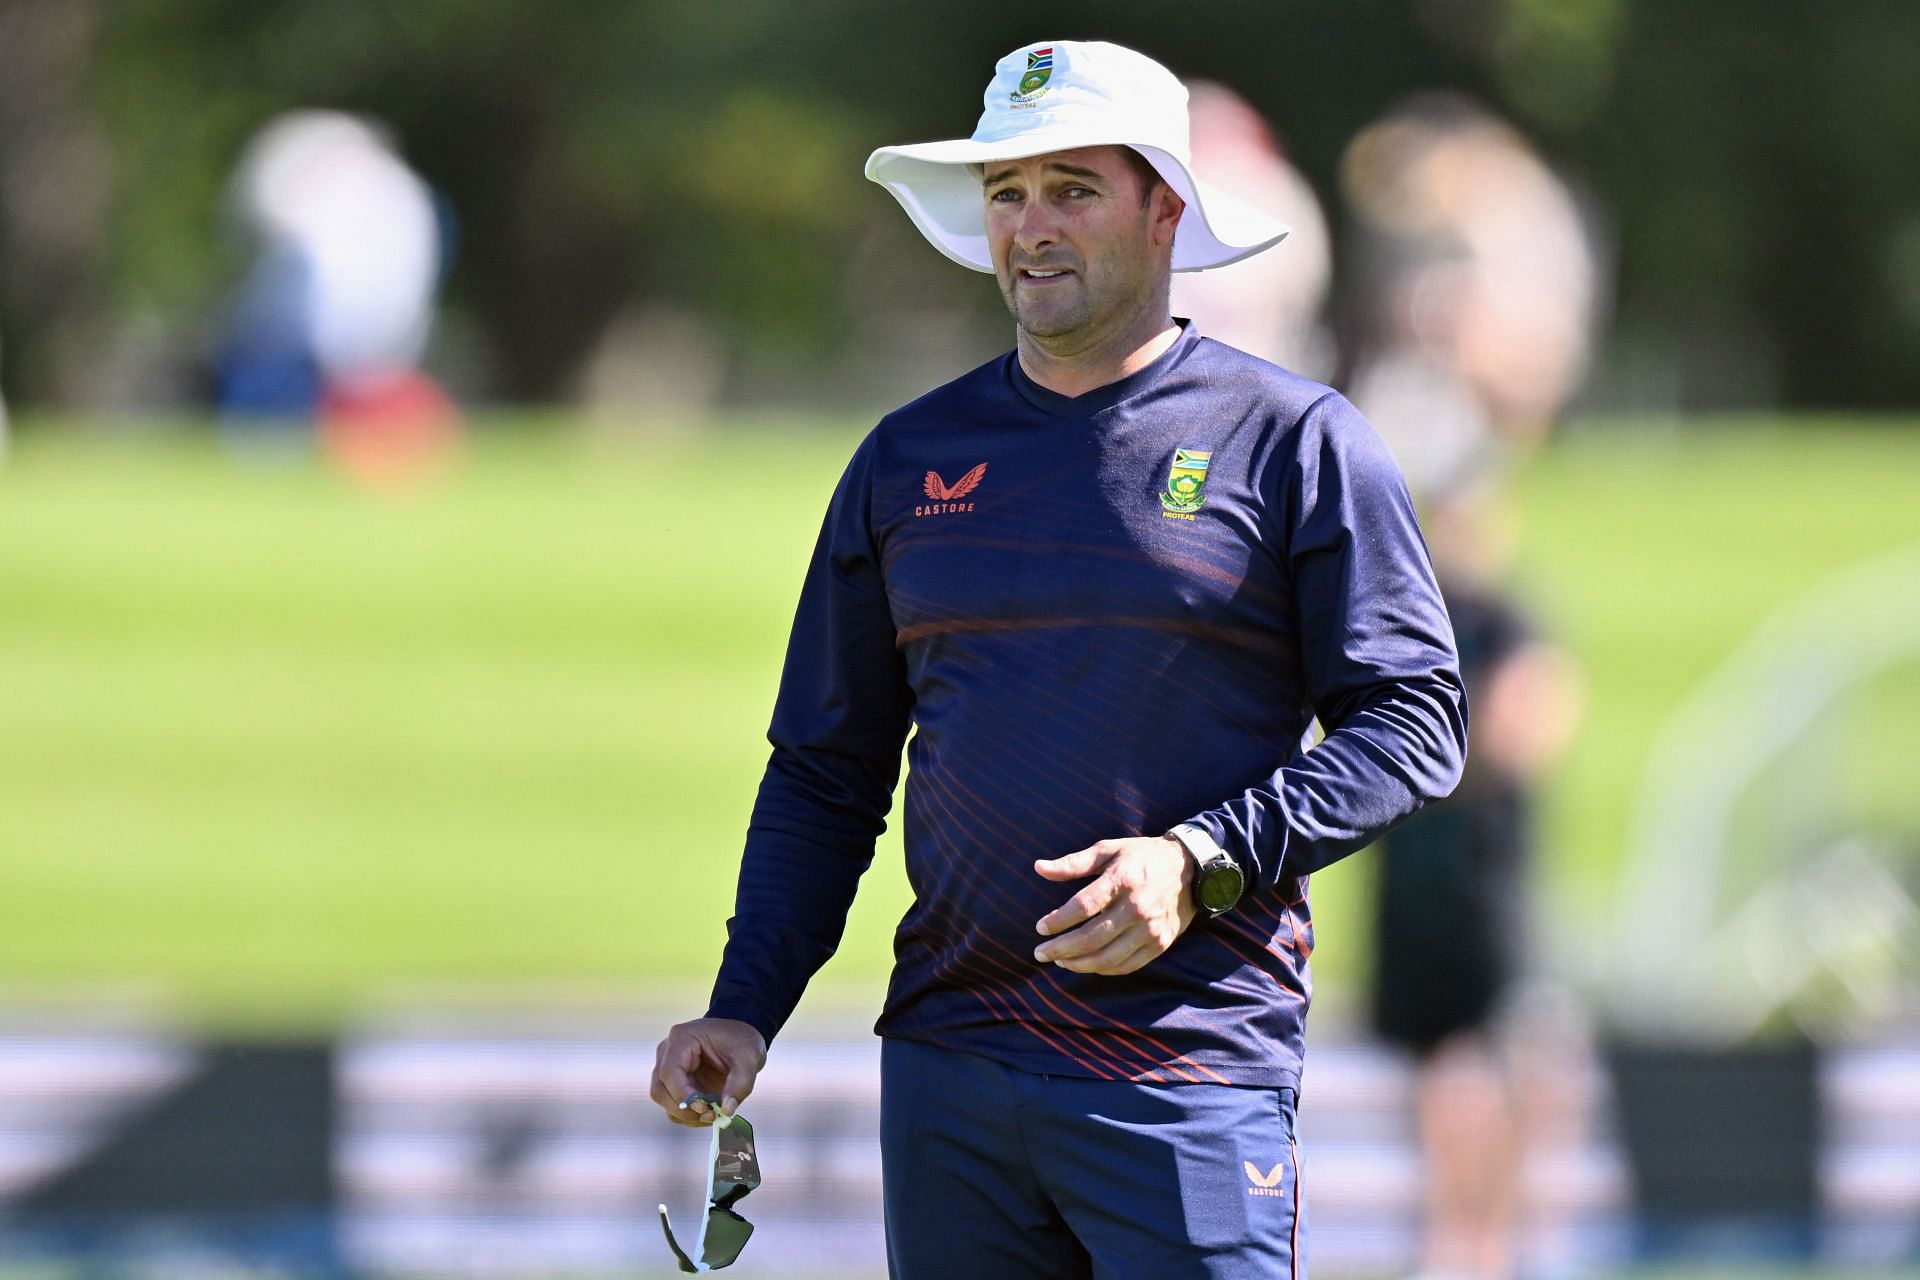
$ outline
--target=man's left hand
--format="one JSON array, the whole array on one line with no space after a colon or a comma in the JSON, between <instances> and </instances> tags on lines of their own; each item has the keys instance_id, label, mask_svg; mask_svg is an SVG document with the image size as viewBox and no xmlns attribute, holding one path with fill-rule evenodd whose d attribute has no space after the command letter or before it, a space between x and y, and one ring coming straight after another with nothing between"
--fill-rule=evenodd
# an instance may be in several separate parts
<instances>
[{"instance_id":1,"label":"man's left hand","mask_svg":"<svg viewBox=\"0 0 1920 1280\"><path fill-rule=\"evenodd\" d=\"M1192 861L1182 844L1170 837L1139 837L1099 841L1090 847L1055 859L1036 861L1035 870L1049 880L1067 881L1098 873L1098 877L1061 907L1039 920L1036 931L1050 939L1035 949L1035 959L1079 972L1112 975L1131 973L1161 956L1188 927L1196 914L1189 888L1193 873Z\"/></svg>"}]
</instances>

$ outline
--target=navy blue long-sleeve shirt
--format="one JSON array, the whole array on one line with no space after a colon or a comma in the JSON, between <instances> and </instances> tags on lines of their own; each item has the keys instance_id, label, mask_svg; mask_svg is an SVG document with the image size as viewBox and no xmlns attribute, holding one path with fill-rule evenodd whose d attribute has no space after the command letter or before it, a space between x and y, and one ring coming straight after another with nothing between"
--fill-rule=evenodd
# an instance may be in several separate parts
<instances>
[{"instance_id":1,"label":"navy blue long-sleeve shirt","mask_svg":"<svg viewBox=\"0 0 1920 1280\"><path fill-rule=\"evenodd\" d=\"M750 1022L771 1041L840 939L859 877L872 859L907 747L904 848L914 900L895 933L895 966L878 1032L967 1050L1032 1071L1118 1079L1298 1086L1312 941L1306 879L1453 787L1465 758L1467 713L1450 625L1401 474L1377 434L1338 393L1202 336L1185 321L1176 343L1144 370L1075 398L1040 387L1008 353L887 416L857 449L832 499L799 603L769 736L774 749L753 810L725 952L708 1014ZM1160 958L1126 976L1080 974L1033 960L1037 921L1081 886L1042 879L1031 865L1115 836L1158 835L1183 820L1204 829L1248 871L1250 889L1231 913L1197 920ZM1316 713L1327 735L1309 750L1302 739Z\"/></svg>"}]
</instances>

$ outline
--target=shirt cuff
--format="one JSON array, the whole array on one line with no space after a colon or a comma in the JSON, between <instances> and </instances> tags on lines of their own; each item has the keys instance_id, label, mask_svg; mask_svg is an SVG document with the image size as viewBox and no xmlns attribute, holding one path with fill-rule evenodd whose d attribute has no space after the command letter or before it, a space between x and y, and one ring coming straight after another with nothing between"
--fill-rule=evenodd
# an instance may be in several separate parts
<instances>
[{"instance_id":1,"label":"shirt cuff","mask_svg":"<svg viewBox=\"0 0 1920 1280\"><path fill-rule=\"evenodd\" d=\"M703 1017L708 1018L722 1018L745 1023L758 1031L770 1049L781 1024L770 1021L763 1010L737 1002L715 1001L710 1004Z\"/></svg>"}]
</instances>

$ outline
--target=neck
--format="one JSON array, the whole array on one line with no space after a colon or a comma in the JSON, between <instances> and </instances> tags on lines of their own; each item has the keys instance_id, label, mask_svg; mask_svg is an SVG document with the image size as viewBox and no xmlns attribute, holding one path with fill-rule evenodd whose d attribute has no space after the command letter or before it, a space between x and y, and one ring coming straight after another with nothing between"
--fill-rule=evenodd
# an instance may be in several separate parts
<instances>
[{"instance_id":1,"label":"neck","mask_svg":"<svg viewBox=\"0 0 1920 1280\"><path fill-rule=\"evenodd\" d=\"M1179 330L1164 308L1144 313L1137 322L1109 338L1081 347L1070 338L1038 338L1023 329L1017 330L1016 351L1022 368L1034 382L1058 394L1074 398L1135 373L1167 351L1178 338Z\"/></svg>"}]
</instances>

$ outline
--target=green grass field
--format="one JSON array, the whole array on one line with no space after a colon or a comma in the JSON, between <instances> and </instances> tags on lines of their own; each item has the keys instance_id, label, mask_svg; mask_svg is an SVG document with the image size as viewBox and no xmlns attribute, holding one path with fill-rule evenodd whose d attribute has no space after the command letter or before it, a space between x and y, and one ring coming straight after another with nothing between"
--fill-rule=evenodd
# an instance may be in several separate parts
<instances>
[{"instance_id":1,"label":"green grass field","mask_svg":"<svg viewBox=\"0 0 1920 1280\"><path fill-rule=\"evenodd\" d=\"M611 444L563 425L518 423L483 431L453 473L412 494L366 493L317 462L235 462L196 432L129 434L28 423L0 477L0 971L14 996L133 989L207 1025L296 1030L323 1027L394 985L495 985L637 993L696 1011L716 960L792 604L829 487L862 428L767 424ZM1920 540L1920 424L1701 422L1660 430L1573 432L1523 476L1524 582L1587 671L1591 716L1549 802L1549 897L1569 929L1604 934L1630 807L1652 737L1672 707L1770 613L1846 566ZM1920 752L1920 681L1912 667L1879 684L1850 711L1847 803L1920 844L1909 762ZM824 980L871 1002L906 889L890 837ZM1337 1004L1362 954L1364 866L1352 863L1316 879L1323 989Z\"/></svg>"}]
</instances>

